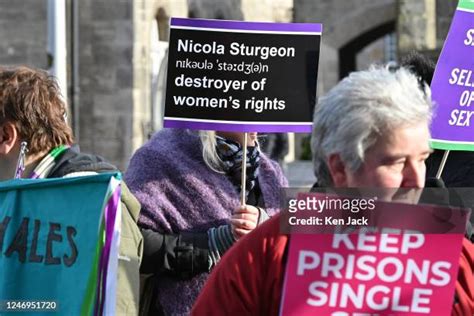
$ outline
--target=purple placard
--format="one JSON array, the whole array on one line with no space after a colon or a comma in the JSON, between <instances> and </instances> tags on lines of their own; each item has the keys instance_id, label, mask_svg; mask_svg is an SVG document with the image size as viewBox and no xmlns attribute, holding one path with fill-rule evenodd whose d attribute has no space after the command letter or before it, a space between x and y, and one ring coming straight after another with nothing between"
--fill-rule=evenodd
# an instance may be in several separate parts
<instances>
[{"instance_id":1,"label":"purple placard","mask_svg":"<svg viewBox=\"0 0 474 316\"><path fill-rule=\"evenodd\" d=\"M451 150L474 150L474 13L465 11L457 10L453 19L449 33L437 65L431 86L433 99L436 105L436 113L431 130L434 148Z\"/></svg>"},{"instance_id":2,"label":"purple placard","mask_svg":"<svg viewBox=\"0 0 474 316\"><path fill-rule=\"evenodd\" d=\"M297 125L293 124L289 125L278 124L278 122L266 125L259 124L257 125L241 123L242 122L229 123L207 122L186 121L176 120L167 120L165 117L164 126L166 128L183 128L199 130L214 130L218 131L241 132L262 132L269 133L277 130L280 132L311 133L312 129L312 123L308 123L304 125Z\"/></svg>"},{"instance_id":3,"label":"purple placard","mask_svg":"<svg viewBox=\"0 0 474 316\"><path fill-rule=\"evenodd\" d=\"M307 33L322 33L322 24L302 23L281 23L259 22L248 22L224 20L193 19L178 18L171 18L170 26L178 26L202 28L208 28L232 30L262 31L283 32L293 32L298 33L302 32Z\"/></svg>"}]
</instances>

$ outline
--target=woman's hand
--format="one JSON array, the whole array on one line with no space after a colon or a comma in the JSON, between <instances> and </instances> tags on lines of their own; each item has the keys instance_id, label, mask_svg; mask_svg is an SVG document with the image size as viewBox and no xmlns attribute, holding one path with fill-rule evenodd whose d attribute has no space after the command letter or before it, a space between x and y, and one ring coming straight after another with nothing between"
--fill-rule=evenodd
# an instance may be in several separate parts
<instances>
[{"instance_id":1,"label":"woman's hand","mask_svg":"<svg viewBox=\"0 0 474 316\"><path fill-rule=\"evenodd\" d=\"M236 240L243 236L247 234L255 228L257 227L259 215L260 212L258 208L250 205L242 206L235 211L231 218L231 224L232 232Z\"/></svg>"}]
</instances>

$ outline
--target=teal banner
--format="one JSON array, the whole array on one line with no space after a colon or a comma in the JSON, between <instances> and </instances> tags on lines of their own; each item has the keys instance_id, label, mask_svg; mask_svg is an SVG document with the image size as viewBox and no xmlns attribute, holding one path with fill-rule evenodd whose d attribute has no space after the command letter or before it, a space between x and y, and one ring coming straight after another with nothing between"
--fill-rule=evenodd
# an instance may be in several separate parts
<instances>
[{"instance_id":1,"label":"teal banner","mask_svg":"<svg viewBox=\"0 0 474 316\"><path fill-rule=\"evenodd\" d=\"M55 311L63 315L89 314L97 291L97 276L99 257L104 242L104 210L110 197L110 184L113 178L120 178L120 174L101 174L96 176L60 179L32 180L14 180L0 183L0 314L10 311L29 311L39 314Z\"/></svg>"}]
</instances>

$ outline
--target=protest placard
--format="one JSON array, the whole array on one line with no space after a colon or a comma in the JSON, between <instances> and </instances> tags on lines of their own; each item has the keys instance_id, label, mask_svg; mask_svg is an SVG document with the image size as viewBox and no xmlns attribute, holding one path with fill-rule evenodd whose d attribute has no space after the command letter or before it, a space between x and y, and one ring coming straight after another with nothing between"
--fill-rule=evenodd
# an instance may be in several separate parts
<instances>
[{"instance_id":1,"label":"protest placard","mask_svg":"<svg viewBox=\"0 0 474 316\"><path fill-rule=\"evenodd\" d=\"M363 216L367 216L369 224L353 223L350 219L357 218L357 212L340 208L338 217L332 214L333 210L325 206L314 212L321 221L322 226L334 225L333 233L311 235L296 233L291 234L282 300L281 315L319 315L342 316L395 315L450 315L454 298L454 286L457 278L459 261L464 231L469 212L461 209L424 205L404 205L399 203L373 202L375 208L367 208ZM308 197L314 197L322 202L314 205L322 205L336 200L333 196L330 201L322 195L306 194L299 197L298 201L308 201ZM319 224L313 220L314 231L319 231ZM370 201L364 199L363 205L368 206ZM293 213L308 211L306 205L304 210L298 210ZM354 226L360 230L354 233ZM303 215L302 219L307 219L308 215ZM341 202L348 200L340 198ZM361 200L351 199L352 202Z\"/></svg>"},{"instance_id":2,"label":"protest placard","mask_svg":"<svg viewBox=\"0 0 474 316\"><path fill-rule=\"evenodd\" d=\"M98 176L61 179L29 180L14 180L0 183L0 270L2 274L0 285L0 312L25 311L40 313L51 311L59 312L63 315L88 315L101 312L114 313L115 299L115 282L117 271L117 254L120 219L120 182L117 174L102 174Z\"/></svg>"},{"instance_id":3,"label":"protest placard","mask_svg":"<svg viewBox=\"0 0 474 316\"><path fill-rule=\"evenodd\" d=\"M268 23L172 18L170 25L170 37L164 127L247 132L310 132L315 98L320 44L322 24L288 23Z\"/></svg>"},{"instance_id":4,"label":"protest placard","mask_svg":"<svg viewBox=\"0 0 474 316\"><path fill-rule=\"evenodd\" d=\"M436 112L431 130L432 138L432 147L437 149L452 150L474 150L474 24L474 2L467 0L460 0L451 25L450 30L437 64L431 86L432 90L432 97L436 105Z\"/></svg>"}]
</instances>

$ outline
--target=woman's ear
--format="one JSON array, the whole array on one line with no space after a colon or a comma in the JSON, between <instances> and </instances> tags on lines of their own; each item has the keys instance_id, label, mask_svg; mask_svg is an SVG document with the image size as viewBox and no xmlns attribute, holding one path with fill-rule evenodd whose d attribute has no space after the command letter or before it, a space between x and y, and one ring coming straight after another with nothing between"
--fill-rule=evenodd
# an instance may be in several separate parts
<instances>
[{"instance_id":1,"label":"woman's ear","mask_svg":"<svg viewBox=\"0 0 474 316\"><path fill-rule=\"evenodd\" d=\"M333 181L334 187L347 187L348 185L348 178L346 170L346 167L339 154L333 154L329 156L328 161L328 167Z\"/></svg>"},{"instance_id":2,"label":"woman's ear","mask_svg":"<svg viewBox=\"0 0 474 316\"><path fill-rule=\"evenodd\" d=\"M18 133L16 128L14 124L10 122L6 122L0 125L0 155L5 155L9 154L14 147L17 142L18 142Z\"/></svg>"}]
</instances>

